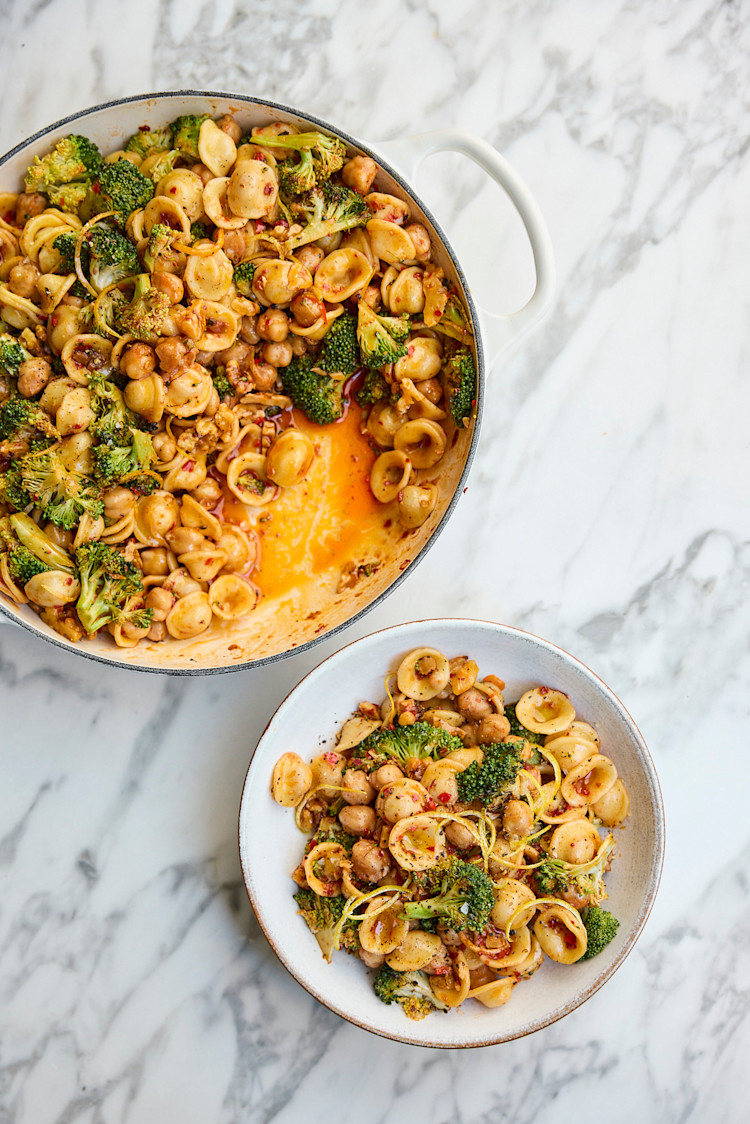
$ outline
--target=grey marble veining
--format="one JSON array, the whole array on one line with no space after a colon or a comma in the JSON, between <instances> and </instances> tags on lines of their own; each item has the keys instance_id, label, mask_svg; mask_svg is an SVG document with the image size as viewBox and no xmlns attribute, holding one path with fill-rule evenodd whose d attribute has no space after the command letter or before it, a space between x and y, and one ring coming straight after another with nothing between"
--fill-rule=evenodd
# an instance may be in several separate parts
<instances>
[{"instance_id":1,"label":"grey marble veining","mask_svg":"<svg viewBox=\"0 0 750 1124\"><path fill-rule=\"evenodd\" d=\"M228 0L4 0L0 5L3 151L55 118L112 97L188 86L232 90L295 104L369 140L447 125L475 131L499 147L524 175L548 219L556 249L561 291L549 319L491 373L480 449L467 491L447 530L412 579L341 640L399 621L443 614L492 618L530 629L569 649L609 682L639 723L652 749L666 798L669 847L660 896L639 945L608 985L568 1019L525 1040L460 1055L408 1048L368 1036L318 1006L279 966L246 905L236 850L236 811L248 758L272 710L297 680L340 642L252 674L177 682L93 665L0 627L3 736L0 746L0 1124L187 1124L319 1121L551 1124L555 1120L735 1124L746 1119L744 1068L750 1040L750 830L732 795L744 784L750 679L747 512L750 508L747 248L750 243L748 9L744 3L691 0L451 2L316 0L245 3ZM507 310L527 296L532 278L525 240L493 188L456 156L439 156L426 165L418 184L455 241L482 303Z\"/></svg>"}]
</instances>

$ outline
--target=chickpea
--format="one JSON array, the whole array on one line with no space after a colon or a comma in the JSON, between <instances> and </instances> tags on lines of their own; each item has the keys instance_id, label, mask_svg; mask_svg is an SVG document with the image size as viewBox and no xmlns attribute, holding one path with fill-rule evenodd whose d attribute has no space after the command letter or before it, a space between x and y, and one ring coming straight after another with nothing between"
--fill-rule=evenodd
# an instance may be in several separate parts
<instances>
[{"instance_id":1,"label":"chickpea","mask_svg":"<svg viewBox=\"0 0 750 1124\"><path fill-rule=\"evenodd\" d=\"M471 688L457 695L456 705L461 714L472 721L486 717L493 713L492 706L487 697L475 688Z\"/></svg>"},{"instance_id":2,"label":"chickpea","mask_svg":"<svg viewBox=\"0 0 750 1124\"><path fill-rule=\"evenodd\" d=\"M242 129L235 119L229 115L224 115L217 119L216 123L219 129L226 133L237 145L241 139L243 134Z\"/></svg>"},{"instance_id":3,"label":"chickpea","mask_svg":"<svg viewBox=\"0 0 750 1124\"><path fill-rule=\"evenodd\" d=\"M381 848L371 840L360 839L354 845L352 851L352 864L355 874L366 882L378 882L387 875L391 867L390 857L387 851Z\"/></svg>"},{"instance_id":4,"label":"chickpea","mask_svg":"<svg viewBox=\"0 0 750 1124\"><path fill-rule=\"evenodd\" d=\"M162 586L162 588L172 592L179 598L183 598L191 594L202 592L202 588L199 582L192 578L185 568L180 567L169 574Z\"/></svg>"},{"instance_id":5,"label":"chickpea","mask_svg":"<svg viewBox=\"0 0 750 1124\"><path fill-rule=\"evenodd\" d=\"M354 835L369 835L375 830L376 820L375 809L368 805L357 805L347 804L339 813L338 818L344 830Z\"/></svg>"},{"instance_id":6,"label":"chickpea","mask_svg":"<svg viewBox=\"0 0 750 1124\"><path fill-rule=\"evenodd\" d=\"M285 367L289 365L293 356L293 350L291 341L285 340L281 342L267 342L261 350L263 360L275 368Z\"/></svg>"},{"instance_id":7,"label":"chickpea","mask_svg":"<svg viewBox=\"0 0 750 1124\"><path fill-rule=\"evenodd\" d=\"M476 735L477 744L481 745L499 742L510 734L510 722L504 715L492 714L486 717L481 718L478 724ZM464 696L459 694L458 701Z\"/></svg>"},{"instance_id":8,"label":"chickpea","mask_svg":"<svg viewBox=\"0 0 750 1124\"><path fill-rule=\"evenodd\" d=\"M19 374L17 387L20 395L27 398L33 397L41 393L49 381L51 374L51 366L46 360L39 358L32 358L21 363L19 367Z\"/></svg>"},{"instance_id":9,"label":"chickpea","mask_svg":"<svg viewBox=\"0 0 750 1124\"><path fill-rule=\"evenodd\" d=\"M66 342L79 332L79 321L78 308L68 305L57 308L48 319L47 342L53 351L57 354L61 352Z\"/></svg>"},{"instance_id":10,"label":"chickpea","mask_svg":"<svg viewBox=\"0 0 750 1124\"><path fill-rule=\"evenodd\" d=\"M161 621L152 621L152 623L147 634L148 639L158 642L163 641L167 635L166 625Z\"/></svg>"},{"instance_id":11,"label":"chickpea","mask_svg":"<svg viewBox=\"0 0 750 1124\"><path fill-rule=\"evenodd\" d=\"M37 291L37 281L40 276L40 271L27 259L26 259L11 268L8 278L9 287L13 293L28 299L32 297Z\"/></svg>"},{"instance_id":12,"label":"chickpea","mask_svg":"<svg viewBox=\"0 0 750 1124\"><path fill-rule=\"evenodd\" d=\"M431 402L436 404L441 400L443 393L441 383L435 378L430 378L419 383L419 389L420 393Z\"/></svg>"},{"instance_id":13,"label":"chickpea","mask_svg":"<svg viewBox=\"0 0 750 1124\"><path fill-rule=\"evenodd\" d=\"M161 622L165 620L169 612L175 603L176 599L173 593L161 587L156 586L150 589L147 594L145 600L146 607L153 610L153 620L157 622Z\"/></svg>"},{"instance_id":14,"label":"chickpea","mask_svg":"<svg viewBox=\"0 0 750 1124\"><path fill-rule=\"evenodd\" d=\"M210 394L208 401L203 411L205 417L210 418L215 415L221 403L221 400L215 387L213 387Z\"/></svg>"},{"instance_id":15,"label":"chickpea","mask_svg":"<svg viewBox=\"0 0 750 1124\"><path fill-rule=\"evenodd\" d=\"M301 264L313 274L325 255L323 251L320 247L311 245L306 245L301 247L294 253L293 257Z\"/></svg>"},{"instance_id":16,"label":"chickpea","mask_svg":"<svg viewBox=\"0 0 750 1124\"><path fill-rule=\"evenodd\" d=\"M379 287L375 285L368 285L362 294L361 298L364 304L373 310L377 310L381 303L381 292Z\"/></svg>"},{"instance_id":17,"label":"chickpea","mask_svg":"<svg viewBox=\"0 0 750 1124\"><path fill-rule=\"evenodd\" d=\"M135 380L149 376L156 369L156 357L152 348L146 343L139 342L131 345L124 350L120 359L120 370L129 378Z\"/></svg>"},{"instance_id":18,"label":"chickpea","mask_svg":"<svg viewBox=\"0 0 750 1124\"><path fill-rule=\"evenodd\" d=\"M405 226L405 231L411 238L415 248L415 256L418 261L429 261L431 253L431 247L429 234L426 228L420 224L416 223L412 223Z\"/></svg>"},{"instance_id":19,"label":"chickpea","mask_svg":"<svg viewBox=\"0 0 750 1124\"><path fill-rule=\"evenodd\" d=\"M18 197L15 208L15 218L18 225L24 225L28 219L43 212L47 206L47 201L45 197L39 193L31 192L20 194Z\"/></svg>"},{"instance_id":20,"label":"chickpea","mask_svg":"<svg viewBox=\"0 0 750 1124\"><path fill-rule=\"evenodd\" d=\"M265 362L257 363L253 364L251 375L251 380L255 388L261 391L269 391L274 387L277 376L276 368Z\"/></svg>"},{"instance_id":21,"label":"chickpea","mask_svg":"<svg viewBox=\"0 0 750 1124\"><path fill-rule=\"evenodd\" d=\"M214 175L207 166L200 162L191 166L190 170L199 176L204 186L212 179L214 178Z\"/></svg>"},{"instance_id":22,"label":"chickpea","mask_svg":"<svg viewBox=\"0 0 750 1124\"><path fill-rule=\"evenodd\" d=\"M347 805L366 805L370 803L375 795L375 790L364 771L355 769L347 769L343 775L343 786L348 790L340 794Z\"/></svg>"},{"instance_id":23,"label":"chickpea","mask_svg":"<svg viewBox=\"0 0 750 1124\"><path fill-rule=\"evenodd\" d=\"M210 509L218 503L222 496L222 489L218 482L210 477L208 477L189 494L194 500L202 506Z\"/></svg>"},{"instance_id":24,"label":"chickpea","mask_svg":"<svg viewBox=\"0 0 750 1124\"><path fill-rule=\"evenodd\" d=\"M246 243L244 235L240 230L227 230L224 235L223 250L226 255L233 264L237 264L243 260L246 249Z\"/></svg>"},{"instance_id":25,"label":"chickpea","mask_svg":"<svg viewBox=\"0 0 750 1124\"><path fill-rule=\"evenodd\" d=\"M86 302L83 298L71 295L68 291L61 300L61 305L67 305L75 309L79 309L85 306Z\"/></svg>"},{"instance_id":26,"label":"chickpea","mask_svg":"<svg viewBox=\"0 0 750 1124\"><path fill-rule=\"evenodd\" d=\"M151 576L165 576L169 574L170 570L169 562L167 552L164 548L151 548L140 551L140 557L144 575Z\"/></svg>"},{"instance_id":27,"label":"chickpea","mask_svg":"<svg viewBox=\"0 0 750 1124\"><path fill-rule=\"evenodd\" d=\"M47 523L43 528L46 535L57 545L67 550L72 546L74 535L73 530L68 530L58 527L51 523Z\"/></svg>"},{"instance_id":28,"label":"chickpea","mask_svg":"<svg viewBox=\"0 0 750 1124\"><path fill-rule=\"evenodd\" d=\"M118 520L132 511L135 505L135 495L127 487L115 486L106 490L103 495L105 517L112 520Z\"/></svg>"},{"instance_id":29,"label":"chickpea","mask_svg":"<svg viewBox=\"0 0 750 1124\"><path fill-rule=\"evenodd\" d=\"M184 340L177 338L167 338L160 342L155 349L161 369L164 373L170 373L187 362L187 347Z\"/></svg>"},{"instance_id":30,"label":"chickpea","mask_svg":"<svg viewBox=\"0 0 750 1124\"><path fill-rule=\"evenodd\" d=\"M170 434L164 432L155 434L152 440L153 446L159 461L166 463L172 459L177 454L177 447L176 442Z\"/></svg>"},{"instance_id":31,"label":"chickpea","mask_svg":"<svg viewBox=\"0 0 750 1124\"><path fill-rule=\"evenodd\" d=\"M264 311L257 318L257 331L260 338L272 342L280 342L285 340L289 331L289 322L285 312L280 309L271 308Z\"/></svg>"},{"instance_id":32,"label":"chickpea","mask_svg":"<svg viewBox=\"0 0 750 1124\"><path fill-rule=\"evenodd\" d=\"M394 824L399 820L422 812L429 802L430 798L426 789L417 781L405 778L385 785L380 790L375 804L376 811L387 823Z\"/></svg>"},{"instance_id":33,"label":"chickpea","mask_svg":"<svg viewBox=\"0 0 750 1124\"><path fill-rule=\"evenodd\" d=\"M344 164L341 174L343 182L358 194L364 195L370 190L378 171L377 164L370 157L357 155Z\"/></svg>"},{"instance_id":34,"label":"chickpea","mask_svg":"<svg viewBox=\"0 0 750 1124\"><path fill-rule=\"evenodd\" d=\"M534 816L528 802L512 799L506 803L503 815L503 830L507 836L523 837L529 834L533 826Z\"/></svg>"},{"instance_id":35,"label":"chickpea","mask_svg":"<svg viewBox=\"0 0 750 1124\"><path fill-rule=\"evenodd\" d=\"M243 316L241 321L239 335L240 339L251 345L257 344L260 339L257 330L257 316Z\"/></svg>"},{"instance_id":36,"label":"chickpea","mask_svg":"<svg viewBox=\"0 0 750 1124\"><path fill-rule=\"evenodd\" d=\"M220 364L226 364L234 361L241 369L248 370L253 356L253 349L249 344L240 339L236 341L228 348L222 351L216 353L216 361Z\"/></svg>"},{"instance_id":37,"label":"chickpea","mask_svg":"<svg viewBox=\"0 0 750 1124\"><path fill-rule=\"evenodd\" d=\"M318 298L313 289L307 289L296 295L291 302L290 310L297 323L304 327L310 327L317 320L324 316L326 311L324 303Z\"/></svg>"},{"instance_id":38,"label":"chickpea","mask_svg":"<svg viewBox=\"0 0 750 1124\"><path fill-rule=\"evenodd\" d=\"M291 342L292 349L294 356L301 356L307 353L307 344L304 338L299 336L294 336Z\"/></svg>"},{"instance_id":39,"label":"chickpea","mask_svg":"<svg viewBox=\"0 0 750 1124\"><path fill-rule=\"evenodd\" d=\"M446 839L460 850L466 850L471 848L476 845L476 838L470 829L464 825L456 822L451 822L446 826L445 831Z\"/></svg>"},{"instance_id":40,"label":"chickpea","mask_svg":"<svg viewBox=\"0 0 750 1124\"><path fill-rule=\"evenodd\" d=\"M152 274L152 284L155 289L166 294L171 304L175 304L182 300L184 293L184 285L182 279L171 272L159 271Z\"/></svg>"},{"instance_id":41,"label":"chickpea","mask_svg":"<svg viewBox=\"0 0 750 1124\"><path fill-rule=\"evenodd\" d=\"M385 785L394 783L399 780L403 779L404 775L399 766L392 762L381 766L374 773L370 774L370 780L378 790L382 789Z\"/></svg>"}]
</instances>

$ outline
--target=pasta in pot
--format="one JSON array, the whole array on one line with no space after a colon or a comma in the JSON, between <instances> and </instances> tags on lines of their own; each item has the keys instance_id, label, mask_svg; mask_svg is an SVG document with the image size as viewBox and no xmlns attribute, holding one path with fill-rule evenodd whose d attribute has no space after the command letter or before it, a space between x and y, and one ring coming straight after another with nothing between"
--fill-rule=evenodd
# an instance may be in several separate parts
<instances>
[{"instance_id":1,"label":"pasta in pot","mask_svg":"<svg viewBox=\"0 0 750 1124\"><path fill-rule=\"evenodd\" d=\"M469 316L455 285L432 258L430 235L405 200L380 189L377 165L334 138L275 122L249 131L206 114L146 125L107 155L82 136L67 136L31 164L22 185L7 185L0 234L0 410L0 595L32 606L46 623L73 642L101 633L123 648L190 640L212 627L226 635L225 623L247 617L281 585L279 556L269 564L280 529L308 521L306 544L287 553L306 562L297 575L315 606L304 621L344 600L357 583L372 577L404 541L435 521L447 497L440 480L445 455L475 418L476 370ZM342 526L362 517L362 536L341 535L323 581L314 561L318 518ZM102 565L118 574L118 594L103 607L95 596ZM63 598L56 573L75 573L81 592ZM86 169L69 184L56 182L66 161ZM22 553L19 526L35 539L33 562ZM325 510L308 517L323 489ZM344 510L357 494L357 515Z\"/></svg>"},{"instance_id":2,"label":"pasta in pot","mask_svg":"<svg viewBox=\"0 0 750 1124\"><path fill-rule=\"evenodd\" d=\"M503 682L494 675L480 677L478 664L464 656L451 659L434 648L415 648L386 676L387 698L383 703L365 702L343 725L336 750L321 753L308 765L295 753L284 753L272 771L271 795L282 807L294 807L297 826L312 834L300 866L293 872L298 909L329 961L337 948L359 957L374 972L373 989L382 1002L400 1004L408 1018L421 1018L436 1010L447 1011L473 999L490 1009L508 1003L516 986L549 963L570 966L599 954L616 935L618 922L601 904L607 899L605 880L614 852L614 836L599 831L624 821L630 801L621 777L599 793L609 759L596 752L565 774L552 750L567 740L600 749L598 732L577 718L572 700L551 688L532 688L514 706L502 700ZM490 743L474 744L487 713L470 694L484 697L480 687L497 703L510 731ZM560 791L572 777L578 793L582 779L598 799L584 808L568 806ZM563 717L570 732L544 738L528 724L562 726ZM575 814L567 819L557 802ZM523 835L513 826L523 821Z\"/></svg>"}]
</instances>

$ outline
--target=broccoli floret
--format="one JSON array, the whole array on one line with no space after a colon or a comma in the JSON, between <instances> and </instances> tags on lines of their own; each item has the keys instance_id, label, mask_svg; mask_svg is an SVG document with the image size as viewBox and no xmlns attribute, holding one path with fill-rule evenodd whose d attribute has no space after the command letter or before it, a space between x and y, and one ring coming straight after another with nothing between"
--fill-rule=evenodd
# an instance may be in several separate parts
<instances>
[{"instance_id":1,"label":"broccoli floret","mask_svg":"<svg viewBox=\"0 0 750 1124\"><path fill-rule=\"evenodd\" d=\"M516 713L516 704L506 704L504 707L504 713L510 724L510 736L524 739L537 745L543 745L545 740L545 735L528 730L518 719Z\"/></svg>"},{"instance_id":2,"label":"broccoli floret","mask_svg":"<svg viewBox=\"0 0 750 1124\"><path fill-rule=\"evenodd\" d=\"M398 1003L410 1019L419 1020L435 1010L446 1011L450 1008L435 995L430 985L429 978L424 971L397 972L385 963L378 971L372 984L376 995L384 1004Z\"/></svg>"},{"instance_id":3,"label":"broccoli floret","mask_svg":"<svg viewBox=\"0 0 750 1124\"><path fill-rule=\"evenodd\" d=\"M130 137L125 146L125 151L133 152L143 157L150 155L153 150L163 150L171 147L171 131L169 126L155 129L148 126L142 126L138 131Z\"/></svg>"},{"instance_id":4,"label":"broccoli floret","mask_svg":"<svg viewBox=\"0 0 750 1124\"><path fill-rule=\"evenodd\" d=\"M118 483L141 493L153 491L156 481L148 474L155 457L151 436L137 429L131 428L121 436L108 435L93 449L94 467L94 476L102 487L108 487Z\"/></svg>"},{"instance_id":5,"label":"broccoli floret","mask_svg":"<svg viewBox=\"0 0 750 1124\"><path fill-rule=\"evenodd\" d=\"M143 585L140 573L134 564L115 548L99 542L83 543L76 552L76 560L81 586L81 592L76 606L79 619L88 633L94 633L109 623L127 620L139 627L146 627L151 620L152 610L139 607L128 612L125 607L129 600L143 591Z\"/></svg>"},{"instance_id":6,"label":"broccoli floret","mask_svg":"<svg viewBox=\"0 0 750 1124\"><path fill-rule=\"evenodd\" d=\"M469 803L476 801L486 806L494 803L505 794L512 785L524 763L521 754L523 743L519 738L501 743L494 743L483 747L484 755L481 764L473 762L457 776L459 798L462 802Z\"/></svg>"},{"instance_id":7,"label":"broccoli floret","mask_svg":"<svg viewBox=\"0 0 750 1124\"><path fill-rule=\"evenodd\" d=\"M255 264L251 261L242 261L233 269L233 281L240 294L248 298L252 297L252 286L255 270Z\"/></svg>"},{"instance_id":8,"label":"broccoli floret","mask_svg":"<svg viewBox=\"0 0 750 1124\"><path fill-rule=\"evenodd\" d=\"M534 872L537 885L540 893L549 895L572 894L578 902L584 902L589 906L598 906L607 896L604 878L604 868L614 844L610 841L602 847L595 862L584 864L572 864L546 856L536 867Z\"/></svg>"},{"instance_id":9,"label":"broccoli floret","mask_svg":"<svg viewBox=\"0 0 750 1124\"><path fill-rule=\"evenodd\" d=\"M302 155L309 154L308 160L303 162L306 169L311 162L314 176L320 184L326 180L343 166L346 155L346 147L340 140L318 132L308 132L304 133L278 135L266 134L252 138L253 142L269 149L280 148L294 150Z\"/></svg>"},{"instance_id":10,"label":"broccoli floret","mask_svg":"<svg viewBox=\"0 0 750 1124\"><path fill-rule=\"evenodd\" d=\"M97 146L87 138L77 135L70 135L57 142L53 151L42 157L37 157L27 171L25 181L27 190L41 193L47 196L51 204L69 212L76 212L87 195L90 186L101 165L101 154Z\"/></svg>"},{"instance_id":11,"label":"broccoli floret","mask_svg":"<svg viewBox=\"0 0 750 1124\"><path fill-rule=\"evenodd\" d=\"M448 297L445 308L439 322L433 325L433 329L455 340L460 344L467 346L471 344L473 335L464 306L452 292Z\"/></svg>"},{"instance_id":12,"label":"broccoli floret","mask_svg":"<svg viewBox=\"0 0 750 1124\"><path fill-rule=\"evenodd\" d=\"M133 297L130 303L124 306L120 315L120 319L123 330L138 339L148 342L155 342L159 337L170 307L170 303L167 294L153 287L149 274L138 274L135 283Z\"/></svg>"},{"instance_id":13,"label":"broccoli floret","mask_svg":"<svg viewBox=\"0 0 750 1124\"><path fill-rule=\"evenodd\" d=\"M341 918L347 899L342 895L326 898L317 895L309 887L296 892L293 897L298 906L298 910L316 939L326 960L330 962L334 948L334 930ZM356 922L348 921L344 925L340 938L340 947L349 952L355 952L359 946Z\"/></svg>"},{"instance_id":14,"label":"broccoli floret","mask_svg":"<svg viewBox=\"0 0 750 1124\"><path fill-rule=\"evenodd\" d=\"M11 576L18 585L23 586L33 577L48 570L47 566L33 555L26 547L19 544L14 548L9 550L8 569Z\"/></svg>"},{"instance_id":15,"label":"broccoli floret","mask_svg":"<svg viewBox=\"0 0 750 1124\"><path fill-rule=\"evenodd\" d=\"M312 421L320 425L332 424L344 414L343 383L313 370L314 360L309 353L302 356L295 356L287 367L281 370L284 393L290 397L294 405L298 408Z\"/></svg>"},{"instance_id":16,"label":"broccoli floret","mask_svg":"<svg viewBox=\"0 0 750 1124\"><path fill-rule=\"evenodd\" d=\"M213 385L222 400L235 394L235 390L226 375L226 370L224 366L219 366L214 369L212 376Z\"/></svg>"},{"instance_id":17,"label":"broccoli floret","mask_svg":"<svg viewBox=\"0 0 750 1124\"><path fill-rule=\"evenodd\" d=\"M13 460L7 470L0 474L0 500L18 511L23 510L31 503L31 499L23 484L19 460Z\"/></svg>"},{"instance_id":18,"label":"broccoli floret","mask_svg":"<svg viewBox=\"0 0 750 1124\"><path fill-rule=\"evenodd\" d=\"M67 272L72 273L76 272L75 265L75 252L77 241L77 234L62 234L55 238L52 244L54 248L60 253L63 266ZM80 261L82 271L86 277L89 273L90 247L84 238L81 245ZM90 299L90 290L83 285L80 280L76 280L69 290L70 295L85 299Z\"/></svg>"},{"instance_id":19,"label":"broccoli floret","mask_svg":"<svg viewBox=\"0 0 750 1124\"><path fill-rule=\"evenodd\" d=\"M69 470L63 462L59 452L53 448L25 456L20 462L20 475L22 484L36 506L41 509L45 517L56 526L69 530L76 525L84 513L90 515L93 520L103 513L103 505L97 486L92 479L74 471Z\"/></svg>"},{"instance_id":20,"label":"broccoli floret","mask_svg":"<svg viewBox=\"0 0 750 1124\"><path fill-rule=\"evenodd\" d=\"M0 408L0 440L13 446L14 451L25 451L32 440L40 434L58 439L59 435L49 415L36 401L15 395L4 402Z\"/></svg>"},{"instance_id":21,"label":"broccoli floret","mask_svg":"<svg viewBox=\"0 0 750 1124\"><path fill-rule=\"evenodd\" d=\"M404 343L409 331L408 316L401 317L383 316L378 314L361 300L358 307L357 337L363 362L367 367L378 368L396 361L407 354L407 349Z\"/></svg>"},{"instance_id":22,"label":"broccoli floret","mask_svg":"<svg viewBox=\"0 0 750 1124\"><path fill-rule=\"evenodd\" d=\"M174 231L164 224L156 223L151 229L144 255L144 263L150 272L154 272L158 256L170 248L174 237Z\"/></svg>"},{"instance_id":23,"label":"broccoli floret","mask_svg":"<svg viewBox=\"0 0 750 1124\"><path fill-rule=\"evenodd\" d=\"M448 386L448 400L450 412L454 422L459 427L465 420L470 417L476 396L476 371L473 358L468 348L460 348L452 354L445 364L443 369Z\"/></svg>"},{"instance_id":24,"label":"broccoli floret","mask_svg":"<svg viewBox=\"0 0 750 1124\"><path fill-rule=\"evenodd\" d=\"M189 157L195 160L199 160L198 144L200 129L203 122L209 119L209 115L181 115L172 122L170 126L172 137L172 147L179 150L180 154L185 157Z\"/></svg>"},{"instance_id":25,"label":"broccoli floret","mask_svg":"<svg viewBox=\"0 0 750 1124\"><path fill-rule=\"evenodd\" d=\"M25 361L33 357L17 339L8 333L1 333L0 338L0 366L6 374L14 378L18 378L20 365Z\"/></svg>"},{"instance_id":26,"label":"broccoli floret","mask_svg":"<svg viewBox=\"0 0 750 1124\"><path fill-rule=\"evenodd\" d=\"M416 722L410 725L381 728L371 732L356 748L355 757L362 760L364 767L368 768L371 763L374 768L385 759L395 759L404 763L413 758L429 758L435 760L464 747L461 739L443 729L424 722Z\"/></svg>"},{"instance_id":27,"label":"broccoli floret","mask_svg":"<svg viewBox=\"0 0 750 1124\"><path fill-rule=\"evenodd\" d=\"M191 224L190 233L190 237L191 243L210 238L210 234L206 225L202 222L196 221Z\"/></svg>"},{"instance_id":28,"label":"broccoli floret","mask_svg":"<svg viewBox=\"0 0 750 1124\"><path fill-rule=\"evenodd\" d=\"M116 212L117 221L123 225L131 213L145 206L154 195L154 185L150 179L142 174L135 165L128 160L122 158L113 163L102 165L93 189L99 194L103 210Z\"/></svg>"},{"instance_id":29,"label":"broccoli floret","mask_svg":"<svg viewBox=\"0 0 750 1124\"><path fill-rule=\"evenodd\" d=\"M67 552L53 542L28 515L22 513L12 514L7 520L0 521L0 537L6 549L11 553L21 545L48 568L73 573L73 563Z\"/></svg>"},{"instance_id":30,"label":"broccoli floret","mask_svg":"<svg viewBox=\"0 0 750 1124\"><path fill-rule=\"evenodd\" d=\"M372 405L391 396L391 387L379 370L370 367L367 371L360 387L356 394L356 399L360 406Z\"/></svg>"},{"instance_id":31,"label":"broccoli floret","mask_svg":"<svg viewBox=\"0 0 750 1124\"><path fill-rule=\"evenodd\" d=\"M413 875L416 886L431 896L423 900L405 903L404 912L409 920L440 918L452 929L459 931L468 929L477 932L483 931L488 922L490 913L494 905L494 892L491 878L478 866L453 856L439 862L427 871Z\"/></svg>"},{"instance_id":32,"label":"broccoli floret","mask_svg":"<svg viewBox=\"0 0 750 1124\"><path fill-rule=\"evenodd\" d=\"M140 270L140 263L135 248L128 238L103 224L92 226L85 236L89 249L88 275L94 287L100 291L121 280L137 275Z\"/></svg>"},{"instance_id":33,"label":"broccoli floret","mask_svg":"<svg viewBox=\"0 0 750 1124\"><path fill-rule=\"evenodd\" d=\"M125 404L122 392L107 376L106 371L89 372L88 388L91 394L91 406L97 418L89 425L89 431L100 440L113 444L123 444L130 428L143 428L139 418Z\"/></svg>"},{"instance_id":34,"label":"broccoli floret","mask_svg":"<svg viewBox=\"0 0 750 1124\"><path fill-rule=\"evenodd\" d=\"M145 173L154 185L158 185L160 180L174 170L175 164L182 154L178 150L174 149L173 150L165 151L156 157L153 162Z\"/></svg>"},{"instance_id":35,"label":"broccoli floret","mask_svg":"<svg viewBox=\"0 0 750 1124\"><path fill-rule=\"evenodd\" d=\"M583 907L580 912L587 934L587 948L581 960L587 960L597 955L615 938L620 923L611 913L597 906Z\"/></svg>"},{"instance_id":36,"label":"broccoli floret","mask_svg":"<svg viewBox=\"0 0 750 1124\"><path fill-rule=\"evenodd\" d=\"M369 212L361 196L342 185L325 181L321 187L315 189L300 197L291 207L295 219L303 225L302 231L289 237L284 243L285 248L293 249L340 231L348 230L366 224Z\"/></svg>"},{"instance_id":37,"label":"broccoli floret","mask_svg":"<svg viewBox=\"0 0 750 1124\"><path fill-rule=\"evenodd\" d=\"M316 366L327 374L351 375L359 368L361 364L357 340L357 321L351 313L345 312L333 322L324 336L320 353L317 359Z\"/></svg>"},{"instance_id":38,"label":"broccoli floret","mask_svg":"<svg viewBox=\"0 0 750 1124\"><path fill-rule=\"evenodd\" d=\"M299 152L299 157L296 161L290 156L278 166L280 193L285 197L301 195L317 187L317 178L313 156L311 150L303 150Z\"/></svg>"},{"instance_id":39,"label":"broccoli floret","mask_svg":"<svg viewBox=\"0 0 750 1124\"><path fill-rule=\"evenodd\" d=\"M79 322L82 331L98 334L104 338L110 338L112 333L107 328L119 333L121 312L127 302L123 294L117 288L100 296L96 302L91 302L79 310Z\"/></svg>"}]
</instances>

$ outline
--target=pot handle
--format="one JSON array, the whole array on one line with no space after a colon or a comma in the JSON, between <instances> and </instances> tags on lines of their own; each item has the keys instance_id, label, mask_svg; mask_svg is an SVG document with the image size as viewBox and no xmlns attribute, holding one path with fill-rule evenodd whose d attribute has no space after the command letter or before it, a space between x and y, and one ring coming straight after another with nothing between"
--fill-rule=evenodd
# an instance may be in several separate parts
<instances>
[{"instance_id":1,"label":"pot handle","mask_svg":"<svg viewBox=\"0 0 750 1124\"><path fill-rule=\"evenodd\" d=\"M423 160L436 152L453 151L466 155L501 186L515 207L525 227L532 249L536 275L535 289L529 301L518 311L508 314L499 314L480 307L483 331L488 345L488 367L503 350L522 336L543 316L552 303L555 286L555 270L553 249L548 229L537 204L527 186L515 170L496 149L480 137L457 129L441 129L393 141L378 142L374 147L412 183Z\"/></svg>"}]
</instances>

